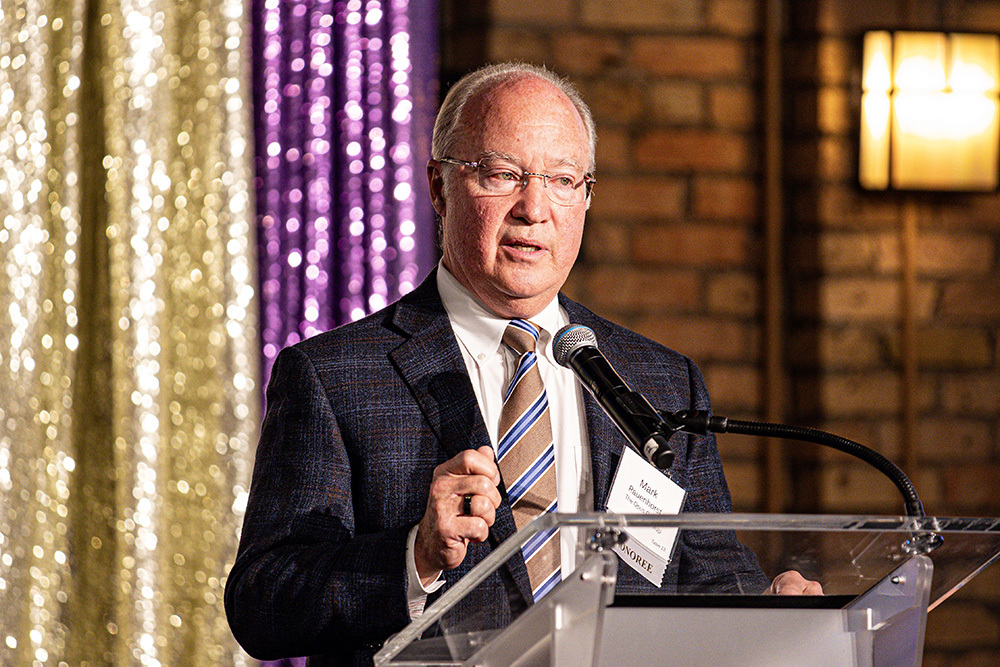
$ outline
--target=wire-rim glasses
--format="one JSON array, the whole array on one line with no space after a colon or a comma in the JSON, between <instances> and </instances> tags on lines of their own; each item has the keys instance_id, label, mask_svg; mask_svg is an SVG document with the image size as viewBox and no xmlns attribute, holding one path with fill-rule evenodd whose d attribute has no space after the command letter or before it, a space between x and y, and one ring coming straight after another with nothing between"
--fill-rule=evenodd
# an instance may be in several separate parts
<instances>
[{"instance_id":1,"label":"wire-rim glasses","mask_svg":"<svg viewBox=\"0 0 1000 667\"><path fill-rule=\"evenodd\" d=\"M549 199L555 203L566 206L576 205L585 202L591 195L593 186L596 181L592 174L586 173L581 177L571 173L548 174L525 171L515 164L505 160L487 157L475 162L465 161L449 157L441 157L438 162L451 164L476 170L479 189L481 194L487 196L505 196L526 188L531 177L540 178L544 189Z\"/></svg>"}]
</instances>

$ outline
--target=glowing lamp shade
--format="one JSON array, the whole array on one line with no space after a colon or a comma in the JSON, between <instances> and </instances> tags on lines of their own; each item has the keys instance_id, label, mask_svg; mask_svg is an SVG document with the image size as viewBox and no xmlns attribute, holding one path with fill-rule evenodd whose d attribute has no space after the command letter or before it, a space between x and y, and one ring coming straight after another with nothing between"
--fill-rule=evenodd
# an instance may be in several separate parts
<instances>
[{"instance_id":1,"label":"glowing lamp shade","mask_svg":"<svg viewBox=\"0 0 1000 667\"><path fill-rule=\"evenodd\" d=\"M877 31L865 33L859 175L862 187L874 190L894 189L905 190L984 191L997 190L1000 154L1000 36L976 34Z\"/></svg>"}]
</instances>

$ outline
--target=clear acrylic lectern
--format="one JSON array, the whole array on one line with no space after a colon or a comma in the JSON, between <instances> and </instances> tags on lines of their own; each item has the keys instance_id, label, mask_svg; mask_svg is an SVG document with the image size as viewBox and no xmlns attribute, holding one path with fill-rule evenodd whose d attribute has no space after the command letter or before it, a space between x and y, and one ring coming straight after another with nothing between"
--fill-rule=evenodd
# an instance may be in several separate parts
<instances>
[{"instance_id":1,"label":"clear acrylic lectern","mask_svg":"<svg viewBox=\"0 0 1000 667\"><path fill-rule=\"evenodd\" d=\"M555 665L753 665L806 667L825 665L892 666L921 664L926 614L1000 555L1000 518L924 518L868 516L713 514L641 515L587 513L544 515L505 542L430 605L418 619L388 641L375 657L375 665L444 666ZM712 590L657 589L651 596L614 595L618 571L627 567L612 550L615 544L627 544L638 527L667 531L728 531L755 554L765 578L791 569L822 584L824 595L800 597L737 594ZM522 545L535 534L557 525L579 536L575 570L544 598L499 628L494 615L475 612L490 605L508 605L506 599L475 600L481 584L518 554Z\"/></svg>"}]
</instances>

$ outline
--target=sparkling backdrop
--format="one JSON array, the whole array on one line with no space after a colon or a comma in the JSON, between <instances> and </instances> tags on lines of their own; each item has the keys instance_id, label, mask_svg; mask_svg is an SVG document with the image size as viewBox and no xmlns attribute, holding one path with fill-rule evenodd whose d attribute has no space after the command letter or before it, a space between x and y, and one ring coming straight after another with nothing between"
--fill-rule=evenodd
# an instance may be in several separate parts
<instances>
[{"instance_id":1,"label":"sparkling backdrop","mask_svg":"<svg viewBox=\"0 0 1000 667\"><path fill-rule=\"evenodd\" d=\"M247 19L243 2L177 3L172 0L127 0L81 3L11 0L0 5L0 365L0 664L225 665L247 662L230 635L221 602L225 569L234 556L259 414L255 239L251 188Z\"/></svg>"},{"instance_id":2,"label":"sparkling backdrop","mask_svg":"<svg viewBox=\"0 0 1000 667\"><path fill-rule=\"evenodd\" d=\"M264 378L280 348L381 308L412 289L435 262L433 213L426 191L425 165L429 155L429 139L436 103L436 0L349 0L345 2L255 0L255 93L257 113L256 152Z\"/></svg>"}]
</instances>

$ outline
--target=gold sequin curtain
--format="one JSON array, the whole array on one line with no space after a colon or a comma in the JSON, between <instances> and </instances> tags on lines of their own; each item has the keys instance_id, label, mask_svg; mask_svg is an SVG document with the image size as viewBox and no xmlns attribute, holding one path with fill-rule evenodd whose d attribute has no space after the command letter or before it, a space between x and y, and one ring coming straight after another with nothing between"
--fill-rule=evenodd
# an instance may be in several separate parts
<instances>
[{"instance_id":1,"label":"gold sequin curtain","mask_svg":"<svg viewBox=\"0 0 1000 667\"><path fill-rule=\"evenodd\" d=\"M248 10L243 2L155 0L0 0L0 665L227 665L247 662L228 631L222 604L223 578L235 552L259 415L258 361L252 197Z\"/></svg>"}]
</instances>

